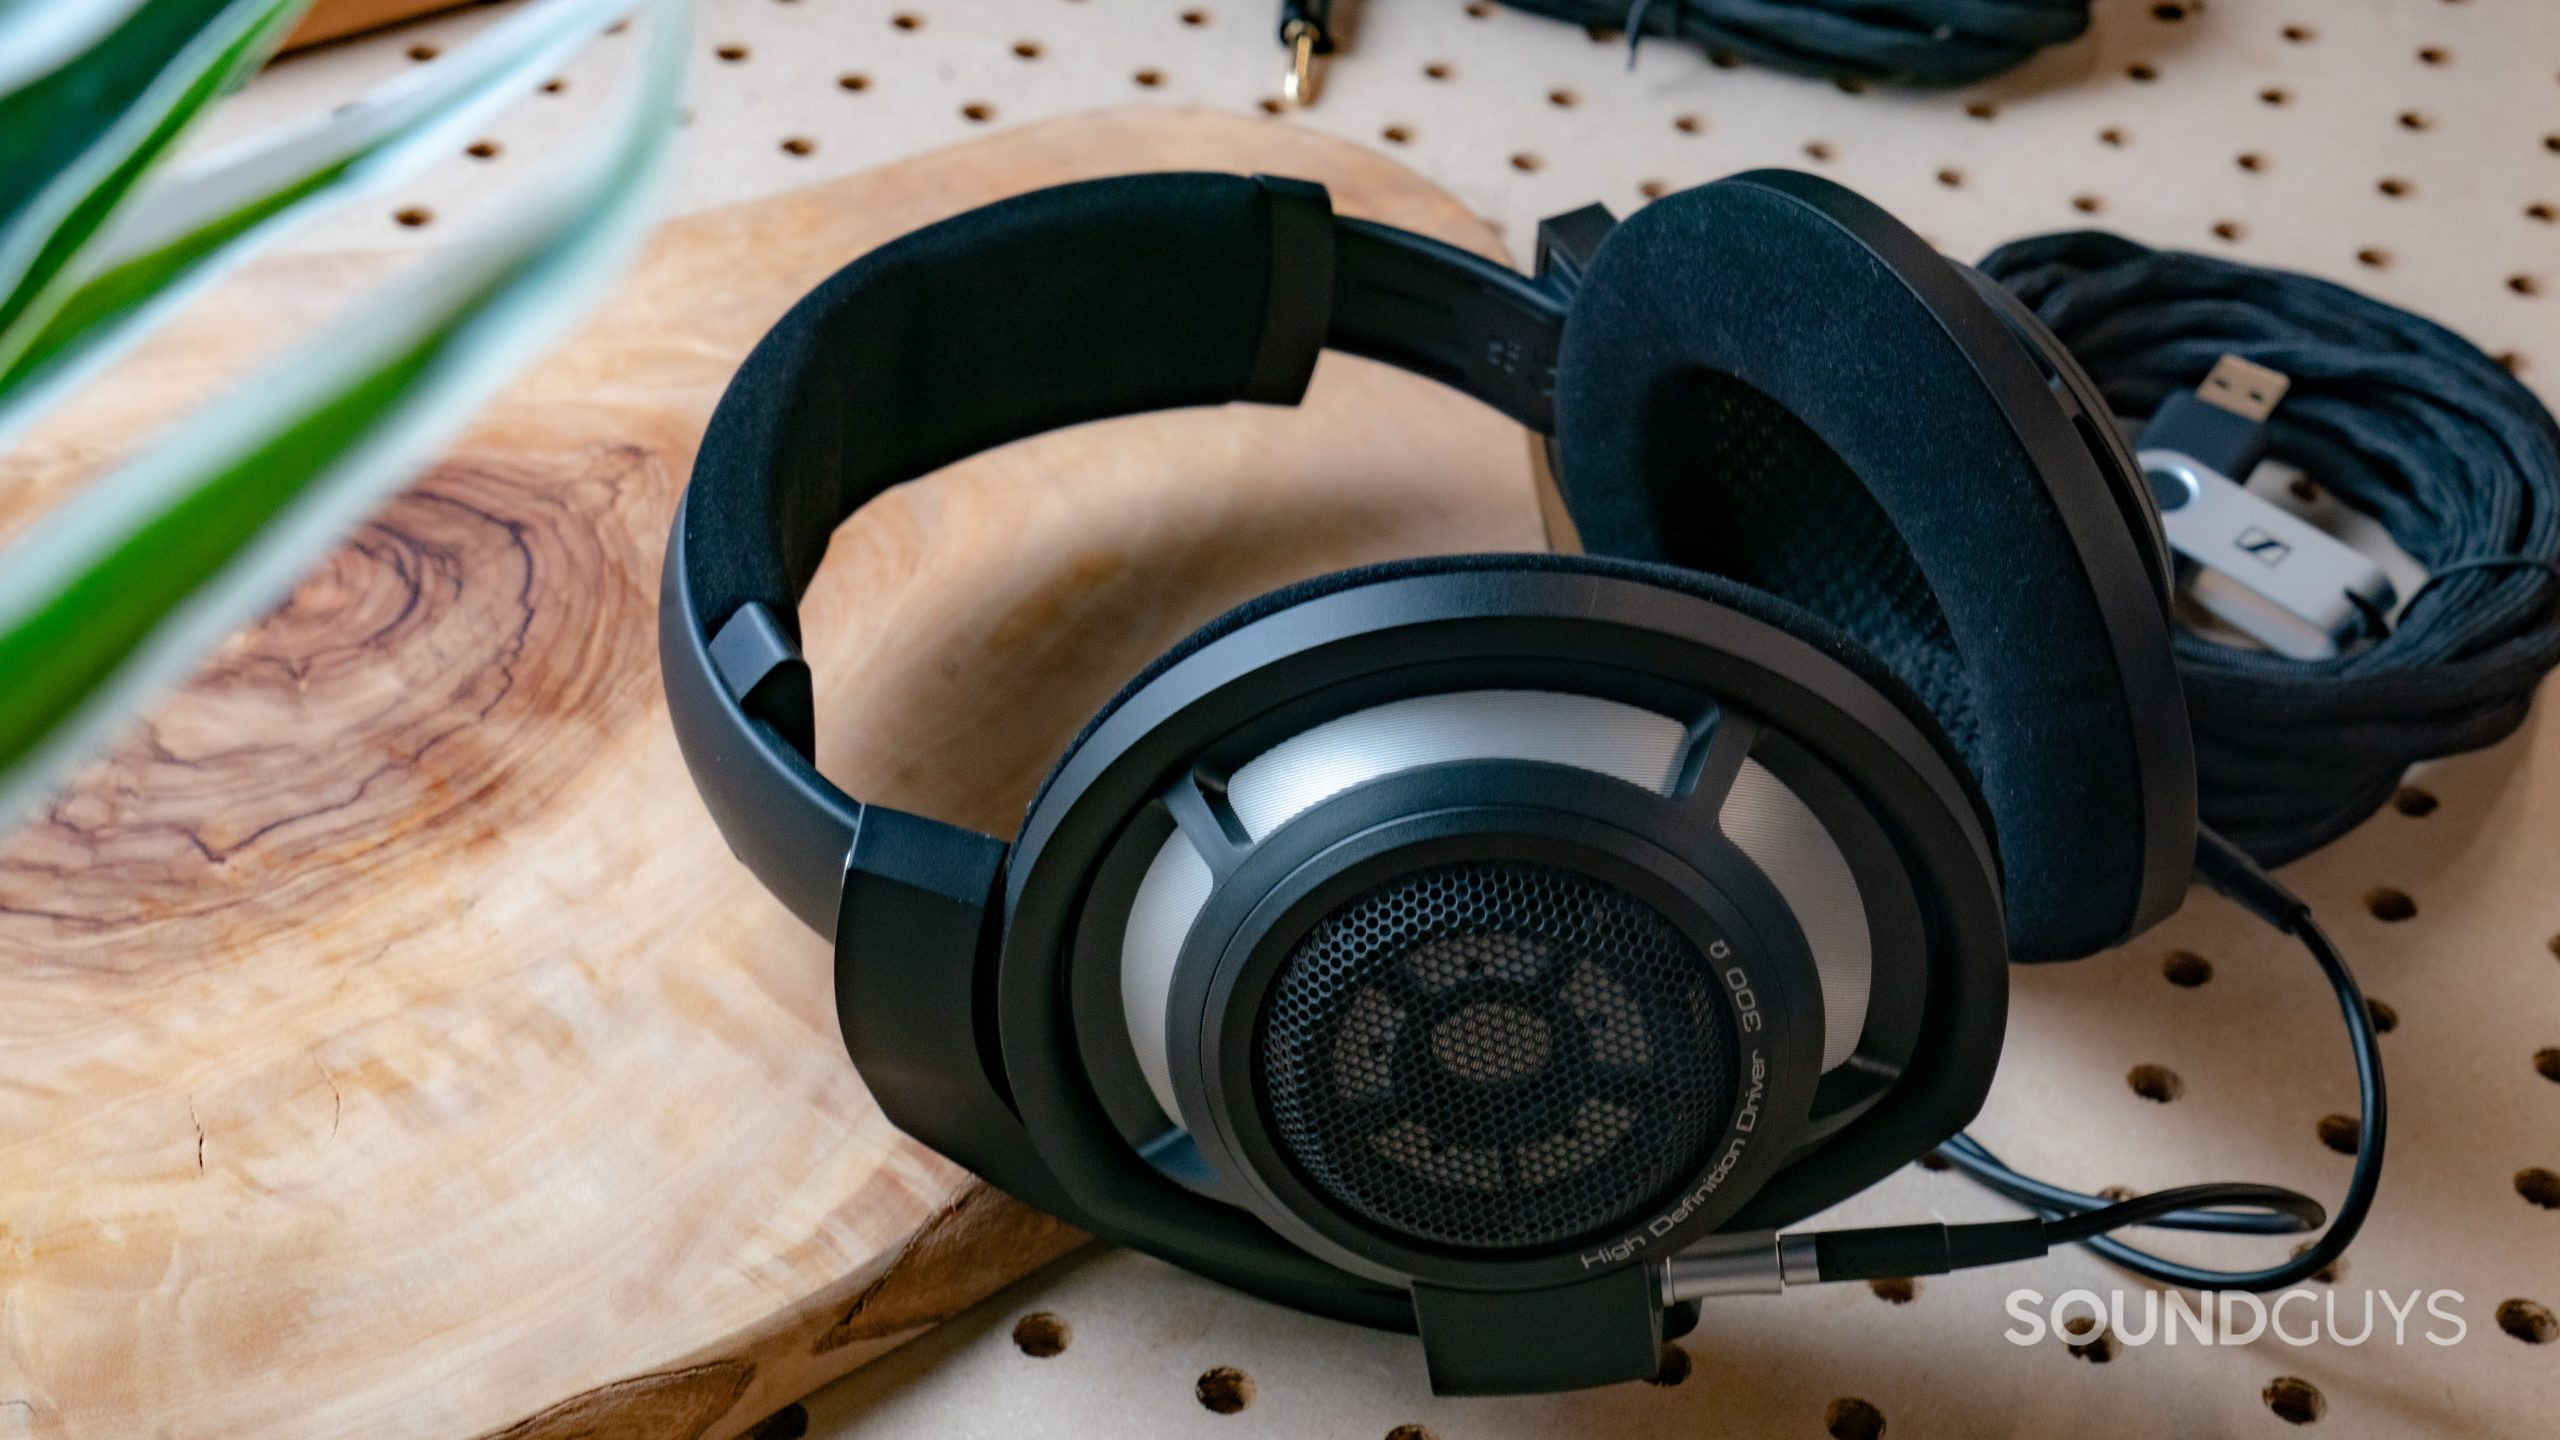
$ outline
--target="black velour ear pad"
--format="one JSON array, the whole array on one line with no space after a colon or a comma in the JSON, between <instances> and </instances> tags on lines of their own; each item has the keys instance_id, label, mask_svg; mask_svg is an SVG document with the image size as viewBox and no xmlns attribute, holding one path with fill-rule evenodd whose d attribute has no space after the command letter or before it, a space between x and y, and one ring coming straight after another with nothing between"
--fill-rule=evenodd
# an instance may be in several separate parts
<instances>
[{"instance_id":1,"label":"black velour ear pad","mask_svg":"<svg viewBox=\"0 0 2560 1440\"><path fill-rule=\"evenodd\" d=\"M1209 644L1265 617L1343 590L1415 576L1470 571L1561 571L1640 581L1721 605L1794 635L1846 667L1899 708L1938 751L1963 788L1987 834L1995 821L1962 757L1926 705L1901 678L1834 625L1786 601L1716 575L1693 569L1607 557L1526 552L1504 552L1418 557L1323 574L1261 595L1207 622L1150 663L1106 702L1061 754L1025 811L1027 821L1069 760L1113 713L1165 671Z\"/></svg>"},{"instance_id":2,"label":"black velour ear pad","mask_svg":"<svg viewBox=\"0 0 2560 1440\"><path fill-rule=\"evenodd\" d=\"M2006 333L1953 267L1874 206L1813 177L1758 171L1661 199L1633 215L1599 246L1564 329L1555 387L1559 482L1587 550L1727 575L1815 612L1867 648L1926 702L1965 757L1996 819L2013 951L2021 960L2079 955L2112 943L2129 927L2142 877L2141 784L2131 713L2095 591L2028 448L2002 403L2051 403L2024 352L1985 364L1978 337ZM1972 320L1973 350L1950 330L1949 316Z\"/></svg>"}]
</instances>

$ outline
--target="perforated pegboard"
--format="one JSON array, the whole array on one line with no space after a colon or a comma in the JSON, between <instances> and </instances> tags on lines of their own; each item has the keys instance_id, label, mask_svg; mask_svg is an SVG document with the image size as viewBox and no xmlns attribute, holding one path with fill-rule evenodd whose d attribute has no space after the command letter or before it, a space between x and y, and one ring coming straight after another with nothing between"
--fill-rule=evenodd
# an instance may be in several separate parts
<instances>
[{"instance_id":1,"label":"perforated pegboard","mask_svg":"<svg viewBox=\"0 0 2560 1440\"><path fill-rule=\"evenodd\" d=\"M2290 875L2330 920L2396 1024L2386 1040L2395 1110L2391 1184L2331 1292L2459 1290L2462 1343L2408 1345L2015 1347L2000 1340L2011 1287L2139 1289L2083 1255L1880 1294L1860 1286L1717 1304L1684 1347L1684 1382L1525 1402L1430 1399L1411 1346L1250 1302L1128 1253L1095 1254L1030 1282L811 1401L815 1434L1377 1436L1633 1435L2064 1435L2337 1434L2548 1435L2560 1410L2560 1343L2535 1344L2560 1293L2560 740L2541 722L2496 750L2433 767L2387 812ZM2088 225L2340 279L2443 320L2560 397L2560 4L2526 0L2100 0L2096 34L2005 78L1953 93L1854 92L1649 44L1631 74L1622 42L1462 0L1376 0L1312 111L1272 114L1396 153L1525 242L1538 217L1599 198L1624 212L1655 192L1761 164L1799 165L1859 187L1965 258L2018 234ZM691 209L767 193L1047 116L1131 102L1267 112L1282 63L1263 0L721 0L704 4L674 200ZM2018 974L2008 1057L1979 1133L2029 1168L2102 1186L2252 1177L2334 1197L2347 1168L2322 1135L2354 1102L2336 1018L2308 965L2218 901L2206 897L2122 954ZM609 38L491 128L483 148L293 240L313 249L419 244L466 231L575 138L628 64ZM220 121L224 135L339 103L495 18L485 7L286 60ZM1833 1223L1998 1216L2004 1208L1952 1177L1912 1171L1833 1213ZM2236 1262L2239 1242L2180 1251Z\"/></svg>"}]
</instances>

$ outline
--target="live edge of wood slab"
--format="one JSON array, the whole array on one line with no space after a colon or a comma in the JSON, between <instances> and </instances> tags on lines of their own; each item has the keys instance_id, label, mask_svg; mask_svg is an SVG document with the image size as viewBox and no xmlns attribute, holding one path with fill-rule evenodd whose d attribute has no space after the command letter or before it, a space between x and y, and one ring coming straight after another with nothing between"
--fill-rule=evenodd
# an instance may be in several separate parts
<instances>
[{"instance_id":1,"label":"live edge of wood slab","mask_svg":"<svg viewBox=\"0 0 2560 1440\"><path fill-rule=\"evenodd\" d=\"M1103 113L1015 131L801 193L671 222L601 316L485 414L465 439L0 853L0 1437L726 1437L1081 1241L893 1132L843 1056L832 1011L828 953L730 859L690 788L662 713L653 634L660 547L699 432L733 365L790 301L846 260L907 229L1014 192L1080 177L1148 169L1270 170L1324 180L1340 207L1495 254L1488 229L1409 171L1338 141L1242 119L1163 111ZM821 693L821 767L862 795L1009 836L1036 780L1090 711L1153 655L1223 607L1295 578L1400 554L1542 546L1538 502L1519 430L1461 398L1366 362L1328 356L1301 410L1236 407L1110 421L1017 444L894 494L843 531L805 611ZM382 256L311 256L264 263L222 289L0 466L0 538L394 263Z\"/></svg>"}]
</instances>

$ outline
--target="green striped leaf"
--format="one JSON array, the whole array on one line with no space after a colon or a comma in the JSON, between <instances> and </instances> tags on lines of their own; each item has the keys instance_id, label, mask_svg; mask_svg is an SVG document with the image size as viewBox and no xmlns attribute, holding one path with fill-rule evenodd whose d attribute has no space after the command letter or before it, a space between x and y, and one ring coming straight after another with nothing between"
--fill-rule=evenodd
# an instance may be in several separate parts
<instances>
[{"instance_id":1,"label":"green striped leaf","mask_svg":"<svg viewBox=\"0 0 2560 1440\"><path fill-rule=\"evenodd\" d=\"M577 318L635 246L672 127L685 46L683 0L652 0L650 44L623 125L563 183L548 185L486 238L459 248L216 404L179 423L160 445L81 492L0 555L0 730L0 830L22 815L141 706L182 677L222 638L278 601L301 574L401 483L434 446Z\"/></svg>"},{"instance_id":2,"label":"green striped leaf","mask_svg":"<svg viewBox=\"0 0 2560 1440\"><path fill-rule=\"evenodd\" d=\"M162 318L270 236L307 215L380 188L445 155L492 113L520 96L607 24L630 9L634 0L548 0L514 14L432 65L409 71L350 107L252 139L151 187L81 263L76 284L0 367L0 445L60 394L95 373Z\"/></svg>"}]
</instances>

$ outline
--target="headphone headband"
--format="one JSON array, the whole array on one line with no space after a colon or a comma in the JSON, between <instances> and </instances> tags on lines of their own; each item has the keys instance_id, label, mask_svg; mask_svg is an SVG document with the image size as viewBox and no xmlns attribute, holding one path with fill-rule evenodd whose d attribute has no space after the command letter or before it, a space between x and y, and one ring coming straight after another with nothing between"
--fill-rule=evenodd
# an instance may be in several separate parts
<instances>
[{"instance_id":1,"label":"headphone headband","mask_svg":"<svg viewBox=\"0 0 2560 1440\"><path fill-rule=\"evenodd\" d=\"M879 493L975 453L1047 430L1142 411L1242 401L1297 404L1326 346L1390 362L1461 390L1535 429L1551 425L1553 364L1565 310L1559 287L1414 233L1333 215L1323 187L1294 179L1187 173L1118 177L1042 190L961 215L895 240L847 266L796 305L749 355L716 407L673 531L662 588L661 647L673 721L688 762L732 851L811 928L834 935L851 853L869 810L816 772L810 676L799 647L796 607L838 524ZM902 815L898 825L950 830L940 848L976 850L987 838Z\"/></svg>"}]
</instances>

